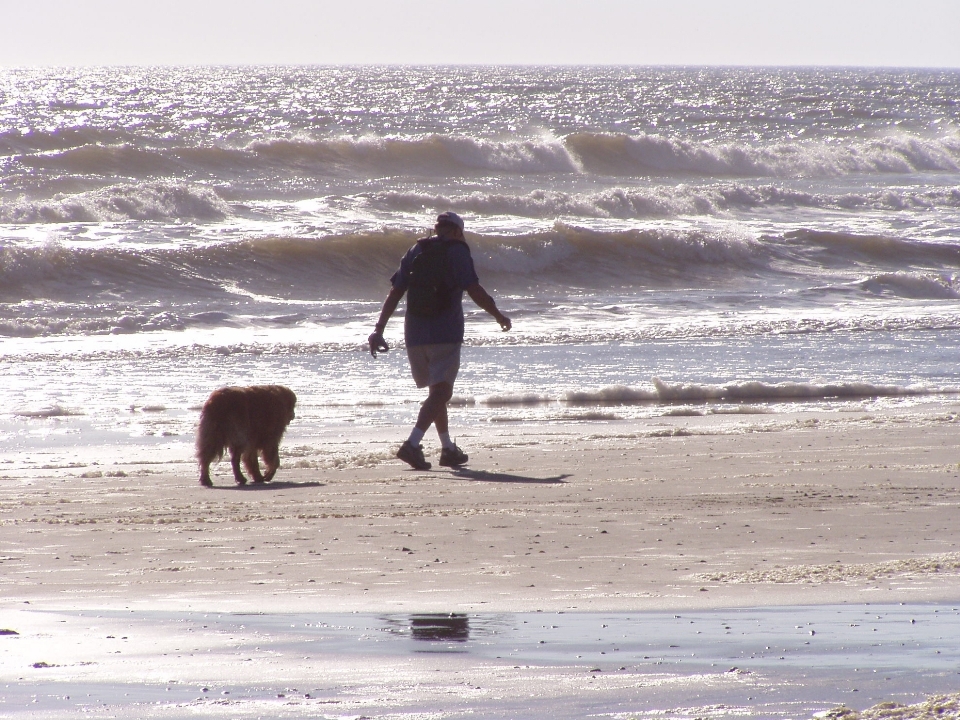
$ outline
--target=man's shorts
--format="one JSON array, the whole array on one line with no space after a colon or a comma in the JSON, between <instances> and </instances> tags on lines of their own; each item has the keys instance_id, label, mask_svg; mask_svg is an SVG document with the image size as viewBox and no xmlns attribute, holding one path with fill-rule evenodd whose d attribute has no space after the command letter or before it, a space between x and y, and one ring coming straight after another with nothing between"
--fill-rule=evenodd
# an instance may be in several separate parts
<instances>
[{"instance_id":1,"label":"man's shorts","mask_svg":"<svg viewBox=\"0 0 960 720\"><path fill-rule=\"evenodd\" d=\"M443 382L449 382L452 386L459 372L461 343L442 343L411 346L407 346L407 353L413 378L418 388L430 386Z\"/></svg>"}]
</instances>

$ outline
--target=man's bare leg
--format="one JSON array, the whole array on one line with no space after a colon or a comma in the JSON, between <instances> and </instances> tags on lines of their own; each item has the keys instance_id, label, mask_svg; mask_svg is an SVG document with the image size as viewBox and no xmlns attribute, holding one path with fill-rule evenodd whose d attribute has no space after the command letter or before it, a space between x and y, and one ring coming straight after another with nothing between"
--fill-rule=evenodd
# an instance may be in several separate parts
<instances>
[{"instance_id":1,"label":"man's bare leg","mask_svg":"<svg viewBox=\"0 0 960 720\"><path fill-rule=\"evenodd\" d=\"M420 441L427 429L434 423L445 432L448 424L447 411L447 404L452 397L453 387L451 383L441 382L430 386L429 393L420 410L415 428L410 437L401 447L396 456L418 470L428 470L432 466L424 458Z\"/></svg>"},{"instance_id":2,"label":"man's bare leg","mask_svg":"<svg viewBox=\"0 0 960 720\"><path fill-rule=\"evenodd\" d=\"M416 426L417 430L425 433L431 423L435 425L443 447L440 459L440 466L456 467L467 462L468 456L459 449L449 436L447 404L452 396L453 386L449 383L443 382L430 387L430 394L421 409Z\"/></svg>"},{"instance_id":3,"label":"man's bare leg","mask_svg":"<svg viewBox=\"0 0 960 720\"><path fill-rule=\"evenodd\" d=\"M425 433L432 424L436 423L438 431L446 432L448 427L447 404L452 397L453 387L451 383L441 382L430 386L428 397L424 402L418 415L416 427Z\"/></svg>"}]
</instances>

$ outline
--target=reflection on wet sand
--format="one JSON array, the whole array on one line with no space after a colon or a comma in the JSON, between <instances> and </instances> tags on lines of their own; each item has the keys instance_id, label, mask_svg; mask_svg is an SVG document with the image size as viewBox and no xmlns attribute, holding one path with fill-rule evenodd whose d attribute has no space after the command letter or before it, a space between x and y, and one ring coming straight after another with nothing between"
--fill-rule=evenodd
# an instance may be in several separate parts
<instances>
[{"instance_id":1,"label":"reflection on wet sand","mask_svg":"<svg viewBox=\"0 0 960 720\"><path fill-rule=\"evenodd\" d=\"M450 613L452 614L418 614L410 617L410 628L412 639L420 641L447 641L464 642L469 639L469 621L467 615Z\"/></svg>"},{"instance_id":2,"label":"reflection on wet sand","mask_svg":"<svg viewBox=\"0 0 960 720\"><path fill-rule=\"evenodd\" d=\"M960 608L953 604L875 604L616 613L504 613L436 614L143 612L136 610L57 611L30 607L4 612L0 645L0 717L64 719L93 714L127 720L192 716L313 718L322 717L378 717L485 718L548 717L552 720L580 720L585 717L701 717L714 719L812 718L839 708L878 707L861 718L960 718L956 678L960 660ZM916 706L901 711L890 703Z\"/></svg>"}]
</instances>

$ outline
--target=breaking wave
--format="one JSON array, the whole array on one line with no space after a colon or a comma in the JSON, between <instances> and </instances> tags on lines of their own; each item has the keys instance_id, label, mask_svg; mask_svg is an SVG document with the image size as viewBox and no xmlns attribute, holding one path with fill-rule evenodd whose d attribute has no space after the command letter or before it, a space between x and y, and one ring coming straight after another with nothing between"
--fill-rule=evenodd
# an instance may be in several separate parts
<instances>
[{"instance_id":1,"label":"breaking wave","mask_svg":"<svg viewBox=\"0 0 960 720\"><path fill-rule=\"evenodd\" d=\"M760 401L842 398L897 397L935 394L945 391L941 389L934 389L917 386L878 385L860 382L825 384L790 382L781 383L743 382L726 385L668 384L657 378L652 378L658 400L669 402L699 402L711 400L741 401L745 400Z\"/></svg>"},{"instance_id":2,"label":"breaking wave","mask_svg":"<svg viewBox=\"0 0 960 720\"><path fill-rule=\"evenodd\" d=\"M960 284L957 279L949 276L897 272L895 273L885 273L874 275L860 282L859 286L862 290L875 294L883 294L906 298L921 299L960 299Z\"/></svg>"},{"instance_id":3,"label":"breaking wave","mask_svg":"<svg viewBox=\"0 0 960 720\"><path fill-rule=\"evenodd\" d=\"M546 404L557 402L573 405L624 405L654 403L676 404L681 403L730 402L762 402L889 397L908 397L960 392L960 388L931 388L920 386L879 385L865 382L853 382L830 384L795 382L771 383L748 381L719 385L668 383L658 378L652 378L652 388L642 388L619 385L609 386L595 390L572 390L557 398L541 394L499 395L482 398L479 403L490 406L512 406ZM746 413L751 414L763 413L764 409L747 406Z\"/></svg>"},{"instance_id":4,"label":"breaking wave","mask_svg":"<svg viewBox=\"0 0 960 720\"><path fill-rule=\"evenodd\" d=\"M573 404L626 404L652 402L675 403L719 401L765 401L846 398L897 397L929 395L957 391L914 386L880 385L865 383L820 384L795 382L767 383L754 381L733 383L725 385L681 384L671 384L654 377L652 390L622 386L613 386L594 391L571 391L560 400Z\"/></svg>"},{"instance_id":5,"label":"breaking wave","mask_svg":"<svg viewBox=\"0 0 960 720\"><path fill-rule=\"evenodd\" d=\"M175 249L128 246L72 247L54 241L38 246L0 245L0 297L8 301L41 297L67 299L107 293L138 295L187 291L200 297L223 291L278 293L285 297L310 296L364 297L379 294L405 251L416 241L411 232L387 231L322 238L261 238L213 245L186 244ZM549 231L521 236L471 236L470 241L477 269L487 277L520 283L609 286L610 281L672 283L693 270L738 272L763 260L756 242L733 237L718 237L694 230L632 230L610 233L583 229L558 223Z\"/></svg>"},{"instance_id":6,"label":"breaking wave","mask_svg":"<svg viewBox=\"0 0 960 720\"><path fill-rule=\"evenodd\" d=\"M960 136L948 135L931 140L905 135L835 145L820 143L783 142L767 146L756 146L740 143L699 143L651 135L580 133L566 137L565 144L588 172L616 175L675 175L767 177L790 177L794 176L827 177L854 174L914 173L920 171L955 171L960 168Z\"/></svg>"},{"instance_id":7,"label":"breaking wave","mask_svg":"<svg viewBox=\"0 0 960 720\"><path fill-rule=\"evenodd\" d=\"M470 235L469 241L480 276L502 288L550 289L696 286L710 278L749 278L782 273L810 275L811 286L819 283L822 272L847 272L855 289L865 293L952 300L960 296L960 244L805 230L757 239L726 233L684 228L662 228L603 231L557 222L548 230L520 235ZM417 238L410 232L386 229L380 231L315 238L265 237L221 243L186 242L176 247L134 243L103 245L66 244L55 241L38 244L0 244L0 300L12 302L42 298L68 302L90 302L99 298L208 298L235 294L272 295L283 298L378 298L401 257ZM180 197L185 205L199 203L196 215L220 209L219 198L191 192L171 198L165 191L156 195L159 204ZM111 208L118 209L116 192L109 195ZM151 205L148 213L161 213L157 205ZM873 270L864 278L863 267Z\"/></svg>"},{"instance_id":8,"label":"breaking wave","mask_svg":"<svg viewBox=\"0 0 960 720\"><path fill-rule=\"evenodd\" d=\"M613 188L591 193L571 193L555 190L539 190L523 195L494 192L476 192L464 194L448 194L402 191L389 191L371 194L368 198L375 206L390 210L417 212L426 207L454 207L480 216L507 215L536 218L576 217L625 219L666 218L687 215L717 215L733 211L753 211L765 208L798 208L897 211L920 209L960 207L960 188L920 190L892 190L834 195L796 191L773 185L755 186L732 184L717 186L683 186L660 186L645 188Z\"/></svg>"},{"instance_id":9,"label":"breaking wave","mask_svg":"<svg viewBox=\"0 0 960 720\"><path fill-rule=\"evenodd\" d=\"M876 191L835 195L803 192L774 185L754 186L732 183L717 185L663 185L639 188L610 188L594 192L574 193L557 190L537 190L522 194L483 191L461 194L392 190L353 196L379 210L419 213L425 208L455 208L479 217L512 216L542 219L648 219L744 212L782 208L805 208L846 211L869 210L896 212L960 207L960 187ZM111 185L100 189L72 194L60 193L46 199L0 201L0 224L21 224L77 222L159 221L214 222L234 217L234 210L214 189L202 185L171 181Z\"/></svg>"},{"instance_id":10,"label":"breaking wave","mask_svg":"<svg viewBox=\"0 0 960 720\"><path fill-rule=\"evenodd\" d=\"M229 207L212 189L175 183L131 184L114 185L94 191L70 195L60 195L47 200L22 200L0 203L0 223L18 224L76 222L111 222L129 220L154 221L181 220L212 221L222 220L231 214Z\"/></svg>"},{"instance_id":11,"label":"breaking wave","mask_svg":"<svg viewBox=\"0 0 960 720\"><path fill-rule=\"evenodd\" d=\"M781 246L786 253L795 253L828 267L840 263L853 267L860 263L893 267L916 266L940 266L953 269L960 268L960 243L950 242L935 242L871 234L803 229L785 232L783 236L765 238L771 246Z\"/></svg>"},{"instance_id":12,"label":"breaking wave","mask_svg":"<svg viewBox=\"0 0 960 720\"><path fill-rule=\"evenodd\" d=\"M839 144L789 142L760 147L740 142L724 144L685 141L656 135L580 132L562 138L549 135L518 139L487 139L465 136L379 137L279 140L254 143L238 152L253 153L264 161L296 168L326 166L338 169L436 175L452 172L561 173L586 173L632 177L659 176L742 177L829 177L856 174L910 174L923 171L960 171L960 135L947 135L933 140L904 135Z\"/></svg>"},{"instance_id":13,"label":"breaking wave","mask_svg":"<svg viewBox=\"0 0 960 720\"><path fill-rule=\"evenodd\" d=\"M319 165L352 170L375 170L402 173L432 174L466 170L517 173L560 173L577 171L577 165L561 141L553 139L499 140L433 134L414 138L368 136L357 138L275 140L250 144L245 150L269 162L298 167Z\"/></svg>"},{"instance_id":14,"label":"breaking wave","mask_svg":"<svg viewBox=\"0 0 960 720\"><path fill-rule=\"evenodd\" d=\"M818 141L757 144L746 142L698 142L652 134L623 134L599 132L579 132L564 136L545 134L528 137L489 138L466 135L433 134L401 136L288 137L254 141L242 146L145 146L135 136L118 143L91 142L73 147L58 147L8 155L7 165L56 175L62 173L99 176L180 177L187 175L217 175L225 170L288 175L336 175L403 174L421 177L447 177L451 174L588 174L627 177L773 177L835 177L854 174L911 174L921 172L957 172L960 168L960 135L954 133L931 139L907 134L835 143ZM63 137L49 145L68 144ZM75 141L84 142L85 135L75 135Z\"/></svg>"}]
</instances>

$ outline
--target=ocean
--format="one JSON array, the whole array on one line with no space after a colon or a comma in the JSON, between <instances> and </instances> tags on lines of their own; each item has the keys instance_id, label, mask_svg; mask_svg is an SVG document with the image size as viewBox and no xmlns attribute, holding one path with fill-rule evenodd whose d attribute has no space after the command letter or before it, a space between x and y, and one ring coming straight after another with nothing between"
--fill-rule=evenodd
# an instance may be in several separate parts
<instances>
[{"instance_id":1,"label":"ocean","mask_svg":"<svg viewBox=\"0 0 960 720\"><path fill-rule=\"evenodd\" d=\"M960 373L960 71L912 70L566 67L201 67L197 68L0 69L0 435L7 470L29 470L97 445L119 457L135 446L190 463L198 408L213 389L225 385L282 382L299 394L298 417L287 433L291 444L321 443L360 426L405 435L423 395L410 380L402 347L402 309L386 329L392 351L374 361L365 346L400 257L448 208L462 214L480 280L515 323L509 334L467 300L467 340L451 418L453 432L490 423L614 423L624 419L793 411L874 411L957 401Z\"/></svg>"}]
</instances>

